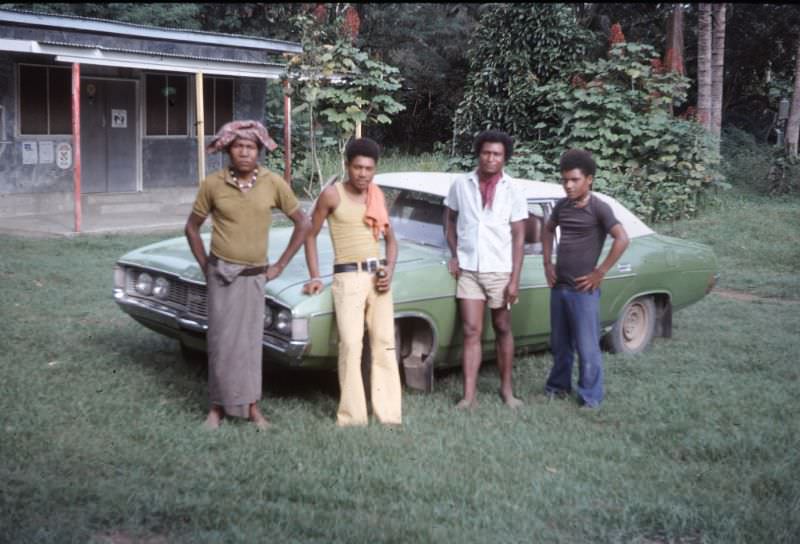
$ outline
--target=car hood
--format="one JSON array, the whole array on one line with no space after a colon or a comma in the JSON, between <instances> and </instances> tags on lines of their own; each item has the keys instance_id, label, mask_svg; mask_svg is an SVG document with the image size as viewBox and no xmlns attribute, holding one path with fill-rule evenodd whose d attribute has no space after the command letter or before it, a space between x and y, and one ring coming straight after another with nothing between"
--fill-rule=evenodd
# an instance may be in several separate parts
<instances>
[{"instance_id":1,"label":"car hood","mask_svg":"<svg viewBox=\"0 0 800 544\"><path fill-rule=\"evenodd\" d=\"M177 237L136 249L119 258L120 263L143 267L180 277L188 281L204 283L205 279L184 237ZM292 305L293 300L285 300L283 295L290 291L297 294L298 289L292 289L308 281L309 277L303 249L301 248L280 276L267 284L265 291L274 298ZM442 261L444 253L441 248L420 245L413 242L399 241L399 257L394 274L413 268L425 262ZM319 266L324 283L329 285L332 274L333 260L333 249L327 229L323 229L318 238ZM292 231L292 227L276 227L270 232L269 262L277 261L289 241ZM202 238L207 252L210 246L210 233L203 233Z\"/></svg>"}]
</instances>

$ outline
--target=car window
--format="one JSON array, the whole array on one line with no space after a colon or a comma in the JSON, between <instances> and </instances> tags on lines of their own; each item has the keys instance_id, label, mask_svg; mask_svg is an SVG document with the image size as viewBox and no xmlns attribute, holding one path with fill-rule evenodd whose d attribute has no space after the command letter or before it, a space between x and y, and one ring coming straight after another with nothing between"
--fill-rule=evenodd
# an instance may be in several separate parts
<instances>
[{"instance_id":1,"label":"car window","mask_svg":"<svg viewBox=\"0 0 800 544\"><path fill-rule=\"evenodd\" d=\"M525 255L542 255L542 241L541 237L542 231L552 209L553 205L553 201L538 201L530 200L528 203L528 217L525 222L525 242L524 251Z\"/></svg>"},{"instance_id":2,"label":"car window","mask_svg":"<svg viewBox=\"0 0 800 544\"><path fill-rule=\"evenodd\" d=\"M445 249L446 245L444 229L444 210L443 198L438 196L427 193L401 190L397 191L387 192L386 197L393 228L398 239L408 240Z\"/></svg>"}]
</instances>

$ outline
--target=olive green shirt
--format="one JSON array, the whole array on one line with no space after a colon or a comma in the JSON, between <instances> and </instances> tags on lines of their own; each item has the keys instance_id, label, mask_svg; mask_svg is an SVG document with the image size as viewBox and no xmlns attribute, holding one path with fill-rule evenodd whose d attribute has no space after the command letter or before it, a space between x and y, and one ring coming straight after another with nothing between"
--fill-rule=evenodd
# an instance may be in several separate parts
<instances>
[{"instance_id":1,"label":"olive green shirt","mask_svg":"<svg viewBox=\"0 0 800 544\"><path fill-rule=\"evenodd\" d=\"M211 216L213 221L211 243L211 253L219 258L233 263L251 266L261 266L267 263L269 230L272 222L272 208L278 208L288 216L294 213L299 207L299 202L288 184L279 176L261 167L252 188L246 192L240 191L227 168L208 175L201 183L193 208L193 213L203 217Z\"/></svg>"}]
</instances>

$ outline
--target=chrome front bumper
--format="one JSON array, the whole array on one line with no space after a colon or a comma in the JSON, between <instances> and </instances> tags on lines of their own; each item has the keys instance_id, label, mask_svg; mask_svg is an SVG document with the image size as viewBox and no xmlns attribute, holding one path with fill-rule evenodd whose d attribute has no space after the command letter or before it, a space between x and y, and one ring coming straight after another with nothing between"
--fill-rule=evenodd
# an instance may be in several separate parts
<instances>
[{"instance_id":1,"label":"chrome front bumper","mask_svg":"<svg viewBox=\"0 0 800 544\"><path fill-rule=\"evenodd\" d=\"M152 301L129 296L120 288L114 288L113 295L115 301L123 311L142 324L157 332L177 339L182 343L195 349L206 351L206 334L208 327L206 320L182 313L178 310ZM262 343L265 362L274 362L294 366L299 366L310 345L308 341L299 341L264 332Z\"/></svg>"}]
</instances>

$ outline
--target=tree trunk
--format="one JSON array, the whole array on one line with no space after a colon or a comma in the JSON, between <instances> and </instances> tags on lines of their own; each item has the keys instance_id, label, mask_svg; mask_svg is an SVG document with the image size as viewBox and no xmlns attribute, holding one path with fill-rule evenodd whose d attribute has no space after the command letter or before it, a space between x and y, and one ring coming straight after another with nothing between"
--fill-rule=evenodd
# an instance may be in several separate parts
<instances>
[{"instance_id":1,"label":"tree trunk","mask_svg":"<svg viewBox=\"0 0 800 544\"><path fill-rule=\"evenodd\" d=\"M708 130L710 130L711 110L711 67L712 37L711 12L712 6L708 3L700 3L699 8L698 37L698 91L697 116L700 123Z\"/></svg>"},{"instance_id":2,"label":"tree trunk","mask_svg":"<svg viewBox=\"0 0 800 544\"><path fill-rule=\"evenodd\" d=\"M685 75L684 56L684 14L682 4L676 4L668 19L667 28L666 49L664 63L666 70L676 72L682 75Z\"/></svg>"},{"instance_id":3,"label":"tree trunk","mask_svg":"<svg viewBox=\"0 0 800 544\"><path fill-rule=\"evenodd\" d=\"M799 37L796 55L796 62L794 78L794 89L789 118L786 127L785 139L787 152L791 157L797 157L798 153L798 141L800 138L800 39Z\"/></svg>"},{"instance_id":4,"label":"tree trunk","mask_svg":"<svg viewBox=\"0 0 800 544\"><path fill-rule=\"evenodd\" d=\"M723 99L724 67L725 46L726 4L721 4L713 4L713 33L712 56L711 114L711 132L719 138L721 130L721 122Z\"/></svg>"}]
</instances>

